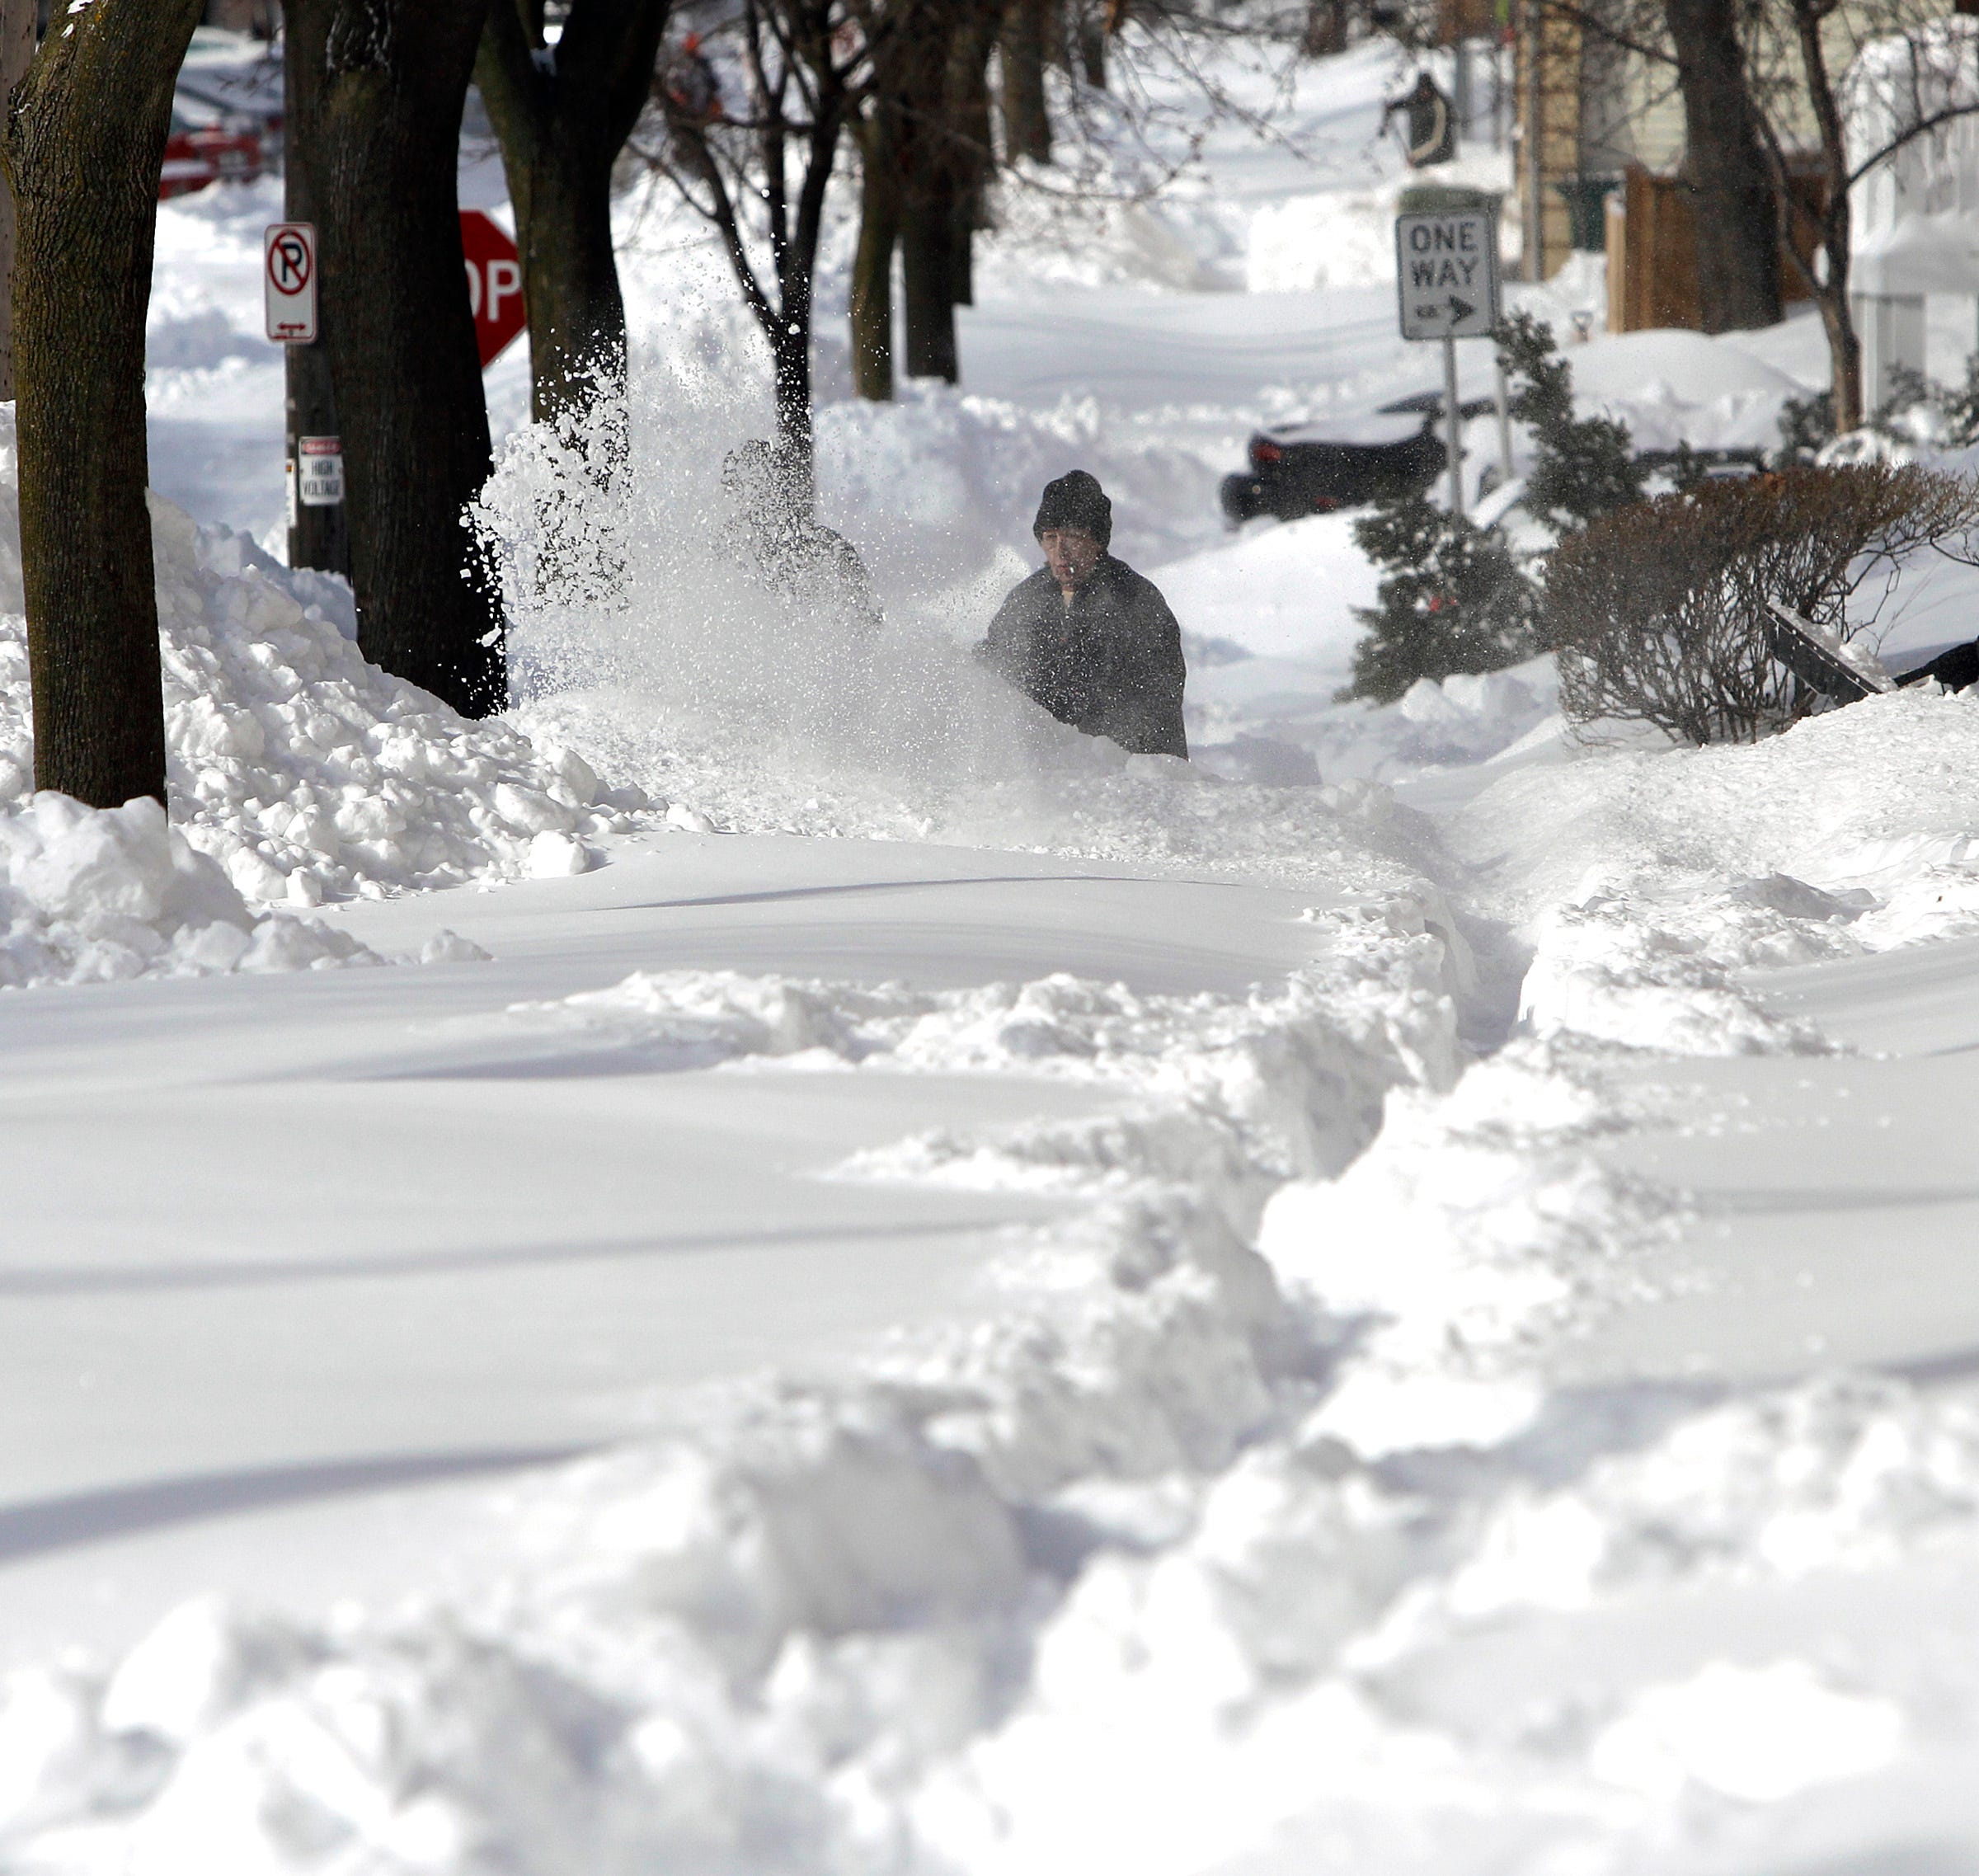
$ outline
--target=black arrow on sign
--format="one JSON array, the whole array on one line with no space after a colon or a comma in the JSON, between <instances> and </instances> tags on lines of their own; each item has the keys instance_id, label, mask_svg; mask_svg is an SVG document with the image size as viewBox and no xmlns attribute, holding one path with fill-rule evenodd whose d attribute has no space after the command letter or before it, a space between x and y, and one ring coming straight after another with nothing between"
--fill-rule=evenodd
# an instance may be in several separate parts
<instances>
[{"instance_id":1,"label":"black arrow on sign","mask_svg":"<svg viewBox=\"0 0 1979 1876\"><path fill-rule=\"evenodd\" d=\"M1477 309L1472 305L1453 295L1449 301L1451 323L1460 322L1472 315Z\"/></svg>"}]
</instances>

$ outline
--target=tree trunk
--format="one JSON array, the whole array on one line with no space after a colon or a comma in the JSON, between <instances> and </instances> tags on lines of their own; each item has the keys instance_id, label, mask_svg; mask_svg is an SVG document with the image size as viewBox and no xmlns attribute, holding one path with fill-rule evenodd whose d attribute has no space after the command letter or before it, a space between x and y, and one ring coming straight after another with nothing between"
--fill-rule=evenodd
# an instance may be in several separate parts
<instances>
[{"instance_id":1,"label":"tree trunk","mask_svg":"<svg viewBox=\"0 0 1979 1876\"><path fill-rule=\"evenodd\" d=\"M951 297L956 305L973 305L973 245L975 234L990 226L989 189L994 159L988 67L997 46L1004 9L1001 0L980 0L967 12L963 26L952 39L944 91L947 153L953 219Z\"/></svg>"},{"instance_id":2,"label":"tree trunk","mask_svg":"<svg viewBox=\"0 0 1979 1876\"><path fill-rule=\"evenodd\" d=\"M975 235L986 225L982 189L979 187L960 190L952 207L953 227L951 240L951 300L957 308L974 306L973 242Z\"/></svg>"},{"instance_id":3,"label":"tree trunk","mask_svg":"<svg viewBox=\"0 0 1979 1876\"><path fill-rule=\"evenodd\" d=\"M626 318L613 244L610 190L612 167L645 102L667 14L669 0L577 0L552 55L542 45L542 6L491 0L475 76L501 144L517 222L532 353L532 416L540 423L589 410L595 398L623 396L627 358Z\"/></svg>"},{"instance_id":4,"label":"tree trunk","mask_svg":"<svg viewBox=\"0 0 1979 1876\"><path fill-rule=\"evenodd\" d=\"M288 0L288 57L298 62L294 144L319 207L319 263L343 442L360 648L372 662L431 691L467 716L489 715L507 701L501 613L464 513L489 476L492 458L459 230L455 178L461 115L487 3L477 0Z\"/></svg>"},{"instance_id":5,"label":"tree trunk","mask_svg":"<svg viewBox=\"0 0 1979 1876\"><path fill-rule=\"evenodd\" d=\"M1047 65L1054 67L1069 76L1072 69L1067 8L1074 0L1044 0L1044 54Z\"/></svg>"},{"instance_id":6,"label":"tree trunk","mask_svg":"<svg viewBox=\"0 0 1979 1876\"><path fill-rule=\"evenodd\" d=\"M177 71L201 12L200 0L97 0L52 31L14 97L5 133L5 163L17 214L18 252L13 303L21 525L38 785L105 808L144 794L165 800L166 759L148 482L144 346L159 179Z\"/></svg>"},{"instance_id":7,"label":"tree trunk","mask_svg":"<svg viewBox=\"0 0 1979 1876\"><path fill-rule=\"evenodd\" d=\"M4 119L4 102L30 67L36 46L37 0L0 0L0 120ZM16 219L12 191L0 186L0 402L11 401L15 397L12 347L12 284L16 249Z\"/></svg>"},{"instance_id":8,"label":"tree trunk","mask_svg":"<svg viewBox=\"0 0 1979 1876\"><path fill-rule=\"evenodd\" d=\"M1072 0L1076 12L1076 37L1081 73L1086 85L1102 92L1107 86L1104 21L1098 0Z\"/></svg>"},{"instance_id":9,"label":"tree trunk","mask_svg":"<svg viewBox=\"0 0 1979 1876\"><path fill-rule=\"evenodd\" d=\"M878 97L861 135L862 162L861 222L852 276L850 308L853 367L856 394L870 401L891 401L894 395L892 343L892 270L900 228L900 151L891 101Z\"/></svg>"},{"instance_id":10,"label":"tree trunk","mask_svg":"<svg viewBox=\"0 0 1979 1876\"><path fill-rule=\"evenodd\" d=\"M1771 327L1781 319L1779 252L1774 193L1747 99L1734 0L1665 0L1665 15L1676 54L1686 127L1688 176L1693 188L1699 300L1704 331L1713 333Z\"/></svg>"},{"instance_id":11,"label":"tree trunk","mask_svg":"<svg viewBox=\"0 0 1979 1876\"><path fill-rule=\"evenodd\" d=\"M1816 122L1828 194L1821 233L1825 268L1816 292L1831 352L1834 412L1837 435L1859 427L1864 416L1860 346L1849 301L1853 224L1848 190L1849 164L1844 124L1828 69L1821 31L1829 10L1824 0L1792 0L1792 11L1806 94ZM1779 225L1789 228L1793 210L1782 159L1775 177Z\"/></svg>"},{"instance_id":12,"label":"tree trunk","mask_svg":"<svg viewBox=\"0 0 1979 1876\"><path fill-rule=\"evenodd\" d=\"M908 374L957 382L960 367L953 308L972 296L972 236L983 219L982 200L990 154L986 65L995 44L1002 9L997 0L977 0L974 5L930 9L931 42L913 65L905 109L914 127L902 210L902 245Z\"/></svg>"},{"instance_id":13,"label":"tree trunk","mask_svg":"<svg viewBox=\"0 0 1979 1876\"><path fill-rule=\"evenodd\" d=\"M1052 159L1052 140L1044 81L1046 41L1046 17L1051 0L1012 0L1003 24L999 46L1005 161L1025 159L1046 163Z\"/></svg>"},{"instance_id":14,"label":"tree trunk","mask_svg":"<svg viewBox=\"0 0 1979 1876\"><path fill-rule=\"evenodd\" d=\"M903 219L902 247L907 374L911 378L938 378L953 384L960 378L955 313L957 219L953 203L938 188L911 191Z\"/></svg>"},{"instance_id":15,"label":"tree trunk","mask_svg":"<svg viewBox=\"0 0 1979 1876\"><path fill-rule=\"evenodd\" d=\"M949 76L953 45L961 31L961 0L925 0L906 15L876 87L877 101L891 113L896 131L897 208L903 290L906 374L910 378L937 377L953 383L958 375L954 327L955 167L951 143Z\"/></svg>"},{"instance_id":16,"label":"tree trunk","mask_svg":"<svg viewBox=\"0 0 1979 1876\"><path fill-rule=\"evenodd\" d=\"M1308 0L1304 27L1301 41L1301 54L1310 59L1336 54L1347 49L1348 20L1347 0Z\"/></svg>"},{"instance_id":17,"label":"tree trunk","mask_svg":"<svg viewBox=\"0 0 1979 1876\"><path fill-rule=\"evenodd\" d=\"M1836 435L1841 435L1860 426L1864 417L1861 346L1848 300L1845 271L1840 276L1844 284L1839 294L1824 286L1817 291L1817 300L1831 355L1831 388Z\"/></svg>"},{"instance_id":18,"label":"tree trunk","mask_svg":"<svg viewBox=\"0 0 1979 1876\"><path fill-rule=\"evenodd\" d=\"M622 395L627 365L627 322L612 238L609 187L613 153L604 153L591 139L569 134L570 126L542 122L533 111L503 112L492 102L498 88L486 82L481 87L501 143L515 214L531 349L533 419L545 423L589 407L595 395Z\"/></svg>"},{"instance_id":19,"label":"tree trunk","mask_svg":"<svg viewBox=\"0 0 1979 1876\"><path fill-rule=\"evenodd\" d=\"M801 317L791 316L771 339L777 428L788 461L797 467L804 481L803 496L807 507L814 457L814 432L811 405L811 320L807 306Z\"/></svg>"}]
</instances>

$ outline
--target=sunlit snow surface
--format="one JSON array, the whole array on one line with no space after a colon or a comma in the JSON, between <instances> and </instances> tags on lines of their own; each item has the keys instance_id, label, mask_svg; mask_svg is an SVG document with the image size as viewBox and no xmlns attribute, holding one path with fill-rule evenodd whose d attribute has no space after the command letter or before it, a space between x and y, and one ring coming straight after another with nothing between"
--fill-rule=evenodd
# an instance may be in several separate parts
<instances>
[{"instance_id":1,"label":"sunlit snow surface","mask_svg":"<svg viewBox=\"0 0 1979 1876\"><path fill-rule=\"evenodd\" d=\"M1909 691L1809 722L1762 747L1689 752L1563 736L1545 665L1418 689L1390 711L1335 704L1373 581L1342 517L1222 535L1215 488L1255 423L1359 408L1434 383L1434 360L1393 336L1388 232L1401 176L1376 116L1409 69L1371 47L1290 74L1218 53L1216 78L1270 133L1226 119L1155 196L1202 115L1173 74L1149 79L1149 133L1102 115L1097 200L1008 191L962 325L964 386L844 402L844 212L828 233L820 430L824 506L874 565L889 618L877 636L755 583L717 482L725 450L766 422L761 359L702 230L642 186L621 205L635 340L632 474L601 497L581 446L524 432L521 353L489 375L501 463L481 520L510 595L519 708L472 725L356 656L346 595L279 567L280 365L256 336L259 237L280 189L214 190L162 212L149 383L172 819L32 797L17 557L0 558L0 1868L12 1873L698 1873L1936 1876L1979 1868L1969 1770L1978 1747L1979 1316L1972 1115L1979 1087L1979 708ZM1191 767L1078 738L990 681L966 650L1027 557L1037 487L1083 463L1115 493L1121 551L1162 584L1192 641ZM1766 444L1780 398L1820 375L1817 327L1720 339L1654 332L1574 348L1579 387L1655 443ZM1967 576L1911 568L1881 618L1892 659L1970 632ZM1525 299L1557 318L1599 299L1586 266Z\"/></svg>"}]
</instances>

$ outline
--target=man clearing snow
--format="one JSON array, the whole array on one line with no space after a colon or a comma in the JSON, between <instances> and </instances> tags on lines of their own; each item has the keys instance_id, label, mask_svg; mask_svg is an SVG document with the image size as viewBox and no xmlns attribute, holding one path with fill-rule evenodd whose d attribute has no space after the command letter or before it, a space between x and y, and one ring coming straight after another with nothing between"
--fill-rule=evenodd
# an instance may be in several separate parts
<instances>
[{"instance_id":1,"label":"man clearing snow","mask_svg":"<svg viewBox=\"0 0 1979 1876\"><path fill-rule=\"evenodd\" d=\"M1188 755L1182 706L1187 672L1178 623L1155 586L1107 552L1112 530L1112 505L1095 477L1077 469L1047 484L1032 528L1047 563L1012 590L996 614L975 656L1060 720L1089 735L1106 736L1132 753Z\"/></svg>"},{"instance_id":2,"label":"man clearing snow","mask_svg":"<svg viewBox=\"0 0 1979 1876\"><path fill-rule=\"evenodd\" d=\"M868 572L856 549L842 536L816 521L802 492L801 473L787 454L764 440L754 440L733 450L724 463L722 482L744 525L741 552L754 572L768 590L801 604L808 612L834 616L856 631L876 631L883 622Z\"/></svg>"},{"instance_id":3,"label":"man clearing snow","mask_svg":"<svg viewBox=\"0 0 1979 1876\"><path fill-rule=\"evenodd\" d=\"M1407 161L1413 169L1452 162L1457 154L1456 129L1449 100L1427 72L1419 74L1415 87L1402 98L1390 101L1384 108L1381 124L1384 130L1390 118L1398 114L1405 117L1408 129Z\"/></svg>"}]
</instances>

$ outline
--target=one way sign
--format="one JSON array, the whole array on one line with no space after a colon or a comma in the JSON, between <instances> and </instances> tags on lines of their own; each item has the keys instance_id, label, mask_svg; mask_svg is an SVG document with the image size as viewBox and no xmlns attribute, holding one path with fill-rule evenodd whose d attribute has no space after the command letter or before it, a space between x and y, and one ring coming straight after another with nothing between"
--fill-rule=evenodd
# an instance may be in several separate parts
<instances>
[{"instance_id":1,"label":"one way sign","mask_svg":"<svg viewBox=\"0 0 1979 1876\"><path fill-rule=\"evenodd\" d=\"M1399 214L1396 224L1400 323L1403 339L1424 341L1488 336L1501 317L1497 214L1488 208L1466 208Z\"/></svg>"}]
</instances>

